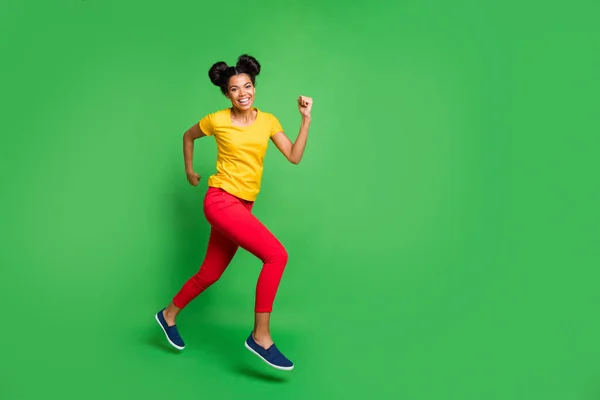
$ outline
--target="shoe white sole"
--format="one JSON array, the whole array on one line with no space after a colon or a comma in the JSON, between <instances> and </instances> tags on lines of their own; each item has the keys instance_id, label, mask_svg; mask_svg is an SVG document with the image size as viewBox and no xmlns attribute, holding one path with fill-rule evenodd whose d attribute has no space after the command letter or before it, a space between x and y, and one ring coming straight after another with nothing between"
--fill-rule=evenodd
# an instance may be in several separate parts
<instances>
[{"instance_id":1,"label":"shoe white sole","mask_svg":"<svg viewBox=\"0 0 600 400\"><path fill-rule=\"evenodd\" d=\"M169 343L174 347L179 350L183 350L185 348L180 346L179 346L172 342L168 336L166 331L158 318L158 314L155 314L155 319L156 321L163 331Z\"/></svg>"},{"instance_id":2,"label":"shoe white sole","mask_svg":"<svg viewBox=\"0 0 600 400\"><path fill-rule=\"evenodd\" d=\"M269 362L261 356L246 343L248 342L244 342L245 347L254 354L270 366L276 369L281 370L290 371L294 369L294 364L290 367L283 367L275 365Z\"/></svg>"}]
</instances>

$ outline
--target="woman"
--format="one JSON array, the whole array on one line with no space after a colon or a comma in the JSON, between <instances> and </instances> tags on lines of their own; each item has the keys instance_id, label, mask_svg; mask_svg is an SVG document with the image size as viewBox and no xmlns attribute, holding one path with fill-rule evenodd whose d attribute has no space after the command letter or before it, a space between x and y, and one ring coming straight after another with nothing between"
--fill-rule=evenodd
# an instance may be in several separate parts
<instances>
[{"instance_id":1,"label":"woman","mask_svg":"<svg viewBox=\"0 0 600 400\"><path fill-rule=\"evenodd\" d=\"M211 226L207 252L198 272L186 282L167 307L157 313L156 318L171 345L180 350L184 349L185 345L177 329L176 317L187 304L219 279L240 247L258 257L264 263L256 284L254 328L245 343L245 347L273 367L284 370L291 370L295 365L279 351L270 334L270 316L278 287L288 260L288 255L283 245L251 212L260 190L264 156L270 139L290 162L297 164L302 160L311 120L312 99L304 96L298 98L298 107L302 118L298 135L294 144L290 141L276 117L252 106L255 96L255 77L259 75L261 66L253 56L241 55L235 66L229 66L224 62L217 62L209 70L209 78L231 102L231 107L207 115L185 132L183 139L184 159L187 178L191 185L198 186L200 176L193 171L193 152L194 140L211 135L215 136L218 151L217 172L208 179L208 190L204 199L204 213Z\"/></svg>"}]
</instances>

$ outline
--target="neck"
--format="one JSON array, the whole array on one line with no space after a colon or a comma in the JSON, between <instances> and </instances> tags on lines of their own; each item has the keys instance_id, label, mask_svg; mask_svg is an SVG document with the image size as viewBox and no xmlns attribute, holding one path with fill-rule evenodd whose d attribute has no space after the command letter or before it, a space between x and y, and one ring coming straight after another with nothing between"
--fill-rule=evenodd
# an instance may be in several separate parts
<instances>
[{"instance_id":1,"label":"neck","mask_svg":"<svg viewBox=\"0 0 600 400\"><path fill-rule=\"evenodd\" d=\"M250 121L253 117L254 109L252 108L246 111L242 111L232 106L231 111L231 112L233 116L236 120L246 122Z\"/></svg>"}]
</instances>

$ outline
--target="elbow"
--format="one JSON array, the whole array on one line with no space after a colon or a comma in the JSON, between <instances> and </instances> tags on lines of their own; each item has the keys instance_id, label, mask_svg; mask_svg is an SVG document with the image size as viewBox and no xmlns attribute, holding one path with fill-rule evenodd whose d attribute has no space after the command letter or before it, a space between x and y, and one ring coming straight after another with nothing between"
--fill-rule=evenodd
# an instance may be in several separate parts
<instances>
[{"instance_id":1,"label":"elbow","mask_svg":"<svg viewBox=\"0 0 600 400\"><path fill-rule=\"evenodd\" d=\"M301 159L292 158L290 157L289 159L290 163L295 164L293 165L298 165L300 163Z\"/></svg>"}]
</instances>

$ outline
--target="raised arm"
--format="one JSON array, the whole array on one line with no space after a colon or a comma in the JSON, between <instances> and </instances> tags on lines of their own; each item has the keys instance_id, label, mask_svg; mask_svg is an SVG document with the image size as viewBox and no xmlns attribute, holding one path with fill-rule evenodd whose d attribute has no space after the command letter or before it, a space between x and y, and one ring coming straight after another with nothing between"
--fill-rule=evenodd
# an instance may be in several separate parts
<instances>
[{"instance_id":1,"label":"raised arm","mask_svg":"<svg viewBox=\"0 0 600 400\"><path fill-rule=\"evenodd\" d=\"M299 132L295 142L291 141L284 132L280 132L272 136L272 141L284 156L293 164L299 164L303 156L307 141L307 138L311 121L311 111L313 102L312 98L304 96L300 96L298 100L298 107L302 117Z\"/></svg>"},{"instance_id":2,"label":"raised arm","mask_svg":"<svg viewBox=\"0 0 600 400\"><path fill-rule=\"evenodd\" d=\"M207 135L205 135L200 128L198 122L192 126L184 133L183 138L183 148L184 158L185 172L188 180L191 185L196 186L198 185L200 178L198 174L194 172L193 165L194 141Z\"/></svg>"}]
</instances>

